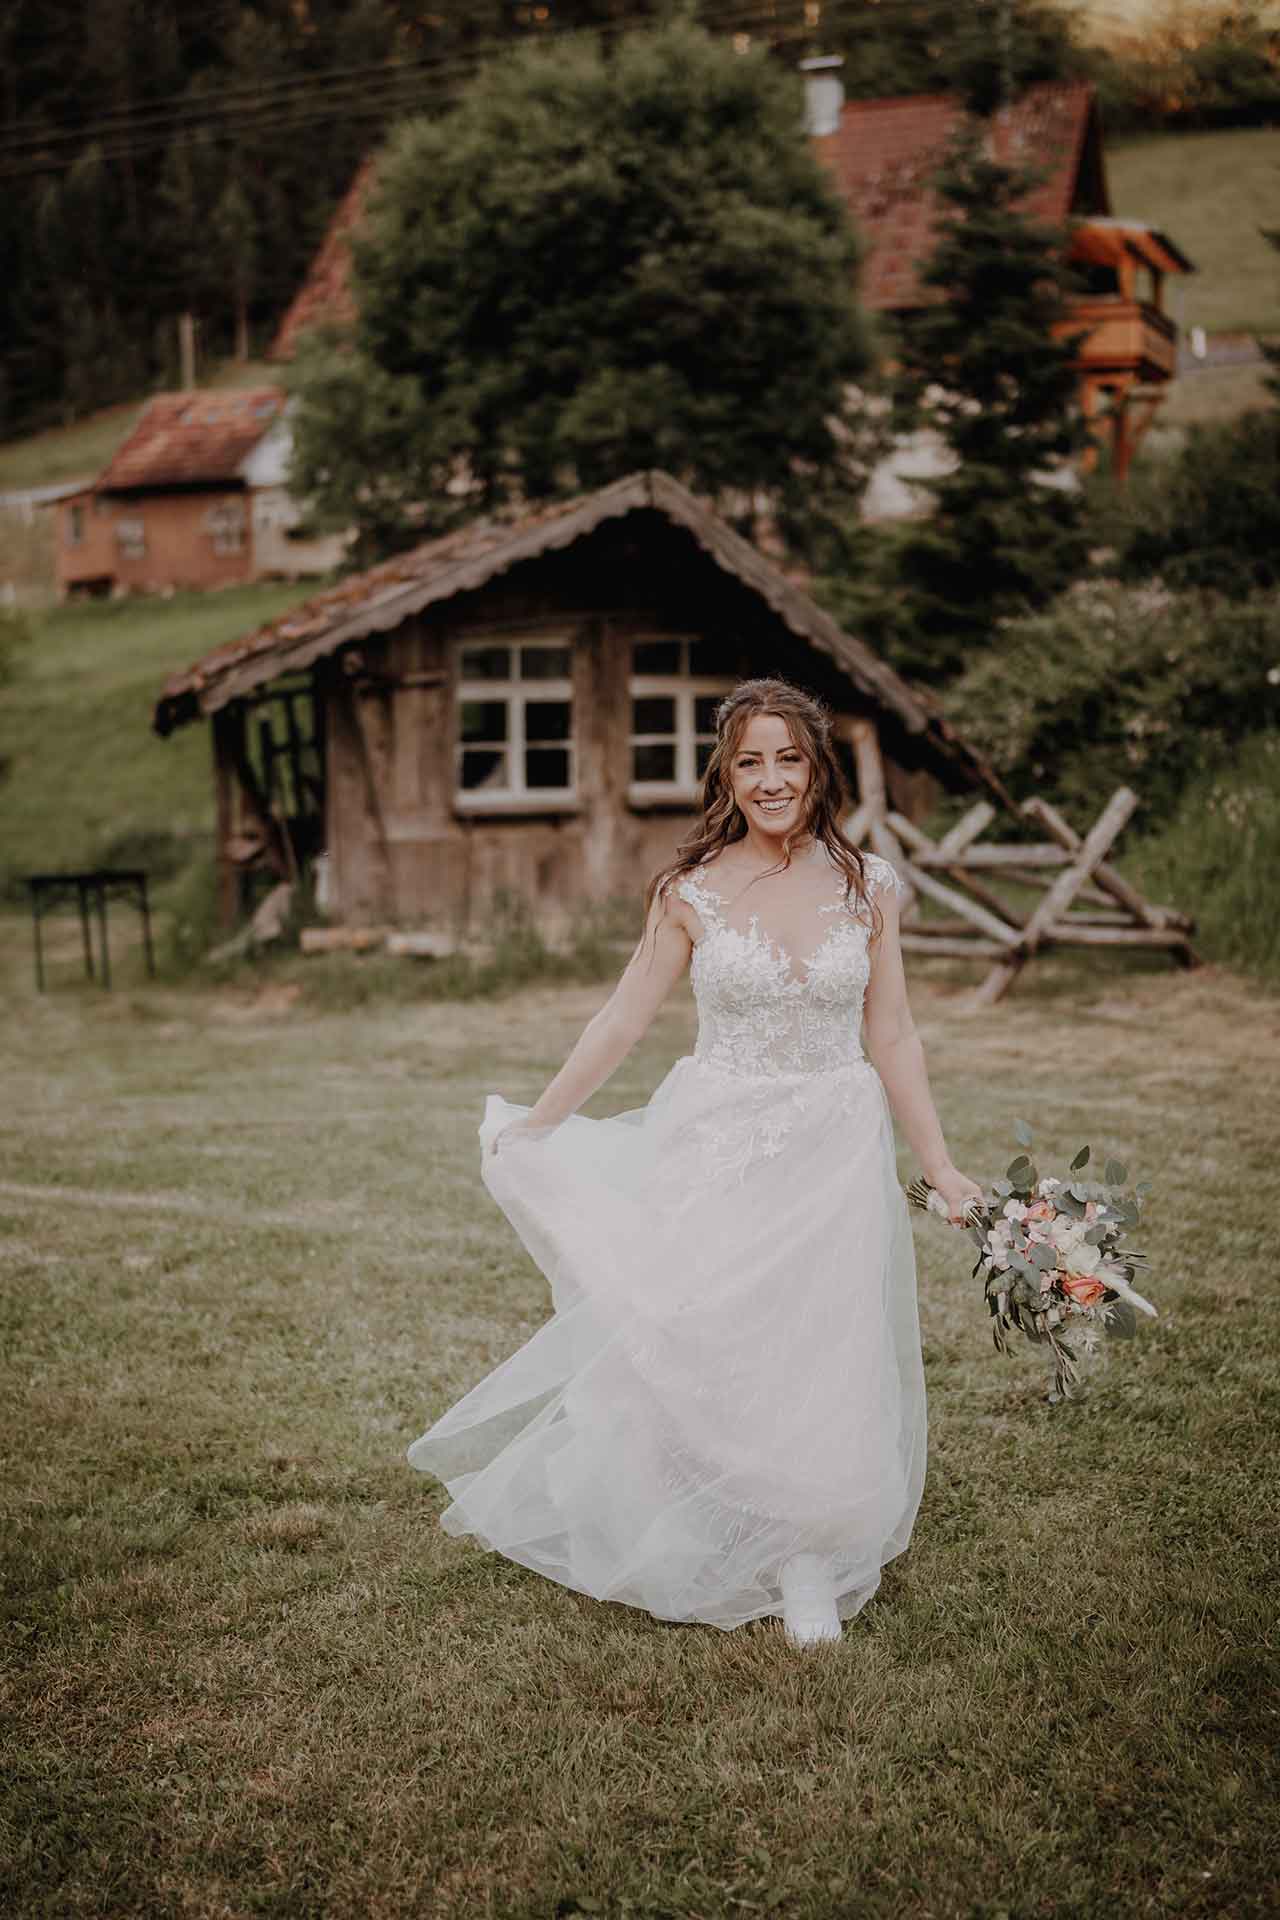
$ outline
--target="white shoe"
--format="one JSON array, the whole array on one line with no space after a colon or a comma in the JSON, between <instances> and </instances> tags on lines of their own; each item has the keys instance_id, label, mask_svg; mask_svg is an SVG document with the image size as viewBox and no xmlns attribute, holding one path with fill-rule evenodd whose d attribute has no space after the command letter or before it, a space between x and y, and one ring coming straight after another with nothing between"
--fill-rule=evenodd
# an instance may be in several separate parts
<instances>
[{"instance_id":1,"label":"white shoe","mask_svg":"<svg viewBox=\"0 0 1280 1920\"><path fill-rule=\"evenodd\" d=\"M793 1646L806 1647L840 1639L842 1628L836 1605L833 1584L825 1562L821 1556L809 1553L794 1556L782 1567L780 1577L786 1637Z\"/></svg>"}]
</instances>

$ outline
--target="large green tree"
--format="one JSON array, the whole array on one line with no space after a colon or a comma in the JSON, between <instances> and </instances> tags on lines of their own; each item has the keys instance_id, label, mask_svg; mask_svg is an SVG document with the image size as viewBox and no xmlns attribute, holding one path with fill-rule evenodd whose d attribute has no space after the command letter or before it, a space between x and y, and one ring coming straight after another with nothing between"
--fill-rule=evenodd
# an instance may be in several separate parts
<instances>
[{"instance_id":1,"label":"large green tree","mask_svg":"<svg viewBox=\"0 0 1280 1920\"><path fill-rule=\"evenodd\" d=\"M353 345L323 349L302 359L296 481L324 517L360 527L366 552L461 513L597 485L634 468L662 466L721 499L764 491L787 516L839 484L849 465L843 450L849 384L870 362L867 331L856 303L857 240L803 133L798 84L761 54L744 54L680 21L621 41L611 57L592 47L522 51L481 77L447 120L421 118L402 128L380 165L378 190L355 252L358 317Z\"/></svg>"}]
</instances>

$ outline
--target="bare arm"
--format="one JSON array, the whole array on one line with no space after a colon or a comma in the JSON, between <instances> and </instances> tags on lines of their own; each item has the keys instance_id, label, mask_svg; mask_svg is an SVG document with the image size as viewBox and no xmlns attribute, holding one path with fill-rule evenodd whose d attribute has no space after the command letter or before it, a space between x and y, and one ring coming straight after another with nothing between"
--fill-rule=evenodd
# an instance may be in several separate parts
<instances>
[{"instance_id":1,"label":"bare arm","mask_svg":"<svg viewBox=\"0 0 1280 1920\"><path fill-rule=\"evenodd\" d=\"M947 1203L950 1217L959 1222L967 1197L983 1197L978 1184L959 1172L951 1161L930 1089L923 1048L909 1006L899 935L899 914L896 894L890 888L877 895L883 925L871 948L871 972L864 1009L867 1052L884 1085L896 1119L918 1159L925 1177Z\"/></svg>"},{"instance_id":2,"label":"bare arm","mask_svg":"<svg viewBox=\"0 0 1280 1920\"><path fill-rule=\"evenodd\" d=\"M589 1022L560 1069L524 1120L512 1124L519 1131L555 1126L574 1112L608 1079L647 1030L669 992L688 966L692 945L684 903L659 898L654 901L645 934L607 1002Z\"/></svg>"}]
</instances>

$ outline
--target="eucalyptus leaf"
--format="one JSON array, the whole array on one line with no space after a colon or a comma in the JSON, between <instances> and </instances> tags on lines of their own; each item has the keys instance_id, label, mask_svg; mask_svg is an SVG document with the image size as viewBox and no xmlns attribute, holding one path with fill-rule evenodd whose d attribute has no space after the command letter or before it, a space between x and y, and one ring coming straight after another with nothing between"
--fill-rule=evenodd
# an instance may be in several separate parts
<instances>
[{"instance_id":1,"label":"eucalyptus leaf","mask_svg":"<svg viewBox=\"0 0 1280 1920\"><path fill-rule=\"evenodd\" d=\"M1030 1170L1031 1164L1029 1156L1025 1154L1020 1154L1010 1163L1006 1170L1006 1174L1009 1180L1016 1185L1019 1184L1024 1174Z\"/></svg>"},{"instance_id":2,"label":"eucalyptus leaf","mask_svg":"<svg viewBox=\"0 0 1280 1920\"><path fill-rule=\"evenodd\" d=\"M1108 1308L1106 1319L1107 1330L1112 1337L1120 1339L1132 1339L1136 1331L1137 1316L1133 1307L1127 1300L1119 1299Z\"/></svg>"},{"instance_id":3,"label":"eucalyptus leaf","mask_svg":"<svg viewBox=\"0 0 1280 1920\"><path fill-rule=\"evenodd\" d=\"M1135 1192L1139 1199L1145 1198L1152 1190L1152 1183L1145 1179L1138 1182L1135 1189Z\"/></svg>"},{"instance_id":4,"label":"eucalyptus leaf","mask_svg":"<svg viewBox=\"0 0 1280 1920\"><path fill-rule=\"evenodd\" d=\"M1039 1273L1043 1273L1055 1270L1057 1265L1057 1254L1054 1248L1043 1243L1036 1243L1032 1248L1030 1254L1031 1263Z\"/></svg>"},{"instance_id":5,"label":"eucalyptus leaf","mask_svg":"<svg viewBox=\"0 0 1280 1920\"><path fill-rule=\"evenodd\" d=\"M1071 1184L1067 1191L1078 1201L1083 1204L1089 1197L1088 1186L1084 1183L1076 1182Z\"/></svg>"},{"instance_id":6,"label":"eucalyptus leaf","mask_svg":"<svg viewBox=\"0 0 1280 1920\"><path fill-rule=\"evenodd\" d=\"M1027 1148L1031 1147L1033 1137L1031 1128L1026 1122L1020 1119L1015 1119L1013 1127L1013 1134L1018 1144Z\"/></svg>"},{"instance_id":7,"label":"eucalyptus leaf","mask_svg":"<svg viewBox=\"0 0 1280 1920\"><path fill-rule=\"evenodd\" d=\"M1105 1183L1111 1186L1122 1186L1127 1178L1127 1169L1126 1164L1117 1159L1109 1158L1106 1162L1104 1175Z\"/></svg>"},{"instance_id":8,"label":"eucalyptus leaf","mask_svg":"<svg viewBox=\"0 0 1280 1920\"><path fill-rule=\"evenodd\" d=\"M1079 1151L1070 1163L1070 1170L1074 1172L1082 1169L1088 1163L1090 1156L1090 1147L1086 1144Z\"/></svg>"},{"instance_id":9,"label":"eucalyptus leaf","mask_svg":"<svg viewBox=\"0 0 1280 1920\"><path fill-rule=\"evenodd\" d=\"M1110 1229L1103 1225L1095 1225L1087 1230L1084 1236L1086 1243L1095 1246L1100 1246L1108 1238Z\"/></svg>"},{"instance_id":10,"label":"eucalyptus leaf","mask_svg":"<svg viewBox=\"0 0 1280 1920\"><path fill-rule=\"evenodd\" d=\"M992 1184L992 1190L996 1195L1006 1198L1012 1193L1011 1181L1006 1178L996 1179Z\"/></svg>"}]
</instances>

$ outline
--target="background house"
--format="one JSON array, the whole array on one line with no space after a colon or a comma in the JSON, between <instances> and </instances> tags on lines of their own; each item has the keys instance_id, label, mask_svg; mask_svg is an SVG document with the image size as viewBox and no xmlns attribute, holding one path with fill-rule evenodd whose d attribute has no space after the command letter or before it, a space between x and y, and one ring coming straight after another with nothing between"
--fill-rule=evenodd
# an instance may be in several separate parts
<instances>
[{"instance_id":1,"label":"background house","mask_svg":"<svg viewBox=\"0 0 1280 1920\"><path fill-rule=\"evenodd\" d=\"M513 522L478 521L343 582L169 679L155 708L161 735L206 716L213 722L221 918L233 923L258 872L289 879L325 850L330 904L340 920L453 924L481 921L501 893L523 896L543 917L635 890L642 877L665 861L695 815L719 699L743 675L778 671L825 698L847 743L857 722L871 720L879 737L894 805L918 816L942 784L983 789L1004 804L1003 788L930 705L864 643L847 634L774 565L669 476L648 472Z\"/></svg>"},{"instance_id":2,"label":"background house","mask_svg":"<svg viewBox=\"0 0 1280 1920\"><path fill-rule=\"evenodd\" d=\"M344 537L292 538L302 513L285 486L291 447L285 392L274 386L254 389L175 392L156 396L96 481L58 502L57 577L60 594L160 588L206 588L272 577L294 578L331 571L343 557Z\"/></svg>"},{"instance_id":3,"label":"background house","mask_svg":"<svg viewBox=\"0 0 1280 1920\"><path fill-rule=\"evenodd\" d=\"M1040 170L1044 176L1027 199L1028 215L1071 230L1070 256L1084 272L1088 287L1062 326L1063 334L1085 332L1078 362L1081 408L1110 442L1114 470L1123 476L1143 431L1177 369L1177 327L1166 307L1166 276L1192 271L1191 263L1168 237L1140 221L1116 218L1108 190L1102 129L1094 89L1086 82L1037 84L992 118L990 138L1001 162ZM964 114L963 102L949 93L845 102L839 80L839 60L806 61L807 125L817 155L849 209L867 249L858 293L865 307L890 316L908 313L930 297L918 271L931 250L938 211L931 181ZM376 155L362 163L275 335L270 357L290 360L305 332L324 325L348 326L354 318L350 240L376 181ZM939 472L938 452L926 435L906 439L874 475L863 508L869 518L891 518L917 511L921 500L908 481Z\"/></svg>"}]
</instances>

